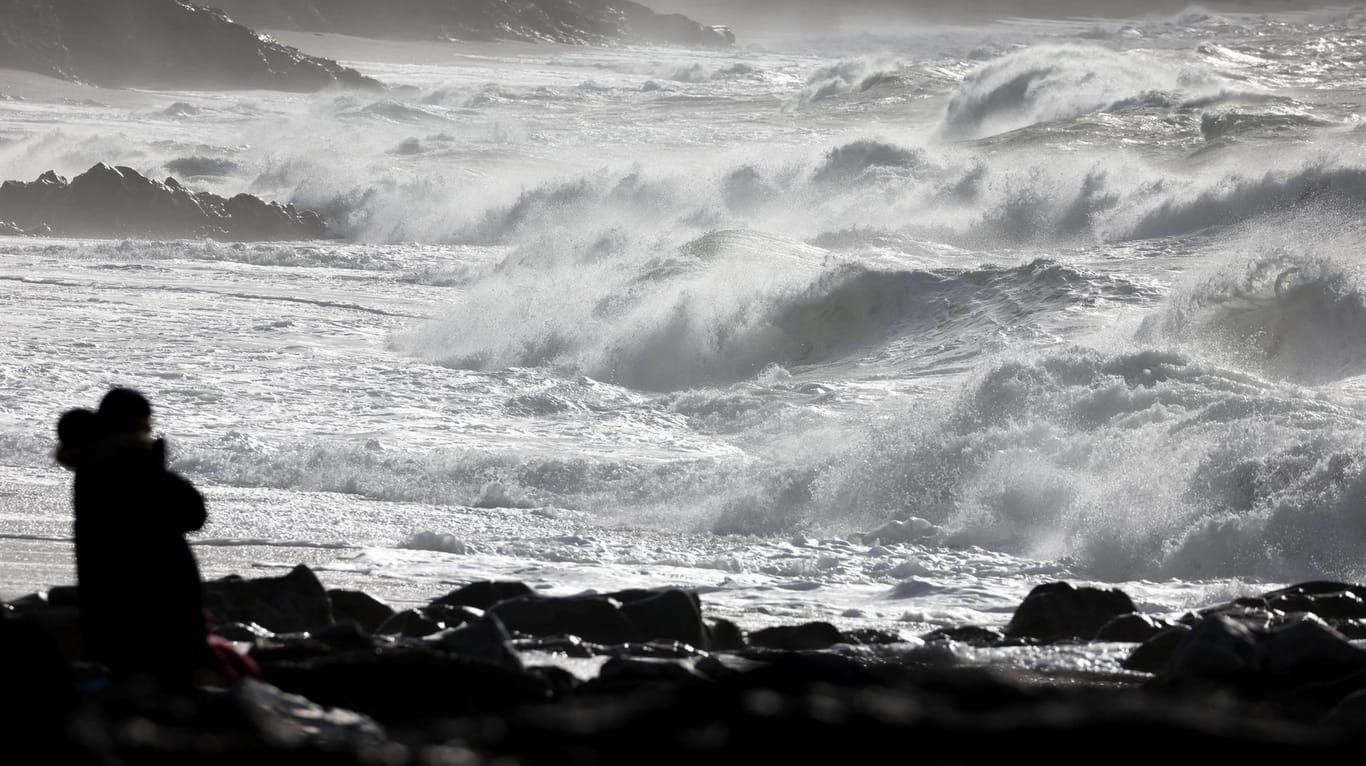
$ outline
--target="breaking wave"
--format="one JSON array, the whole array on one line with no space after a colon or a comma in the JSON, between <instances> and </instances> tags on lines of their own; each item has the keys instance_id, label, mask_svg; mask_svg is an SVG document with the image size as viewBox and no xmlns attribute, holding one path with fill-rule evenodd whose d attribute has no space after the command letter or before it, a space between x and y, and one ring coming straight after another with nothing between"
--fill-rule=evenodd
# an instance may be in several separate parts
<instances>
[{"instance_id":1,"label":"breaking wave","mask_svg":"<svg viewBox=\"0 0 1366 766\"><path fill-rule=\"evenodd\" d=\"M1130 108L1136 105L1175 105L1196 95L1220 91L1220 79L1211 72L1178 69L1137 52L1119 53L1104 48L1075 45L1045 45L1014 52L987 64L967 76L950 100L944 120L945 133L952 138L971 139L1113 108Z\"/></svg>"},{"instance_id":2,"label":"breaking wave","mask_svg":"<svg viewBox=\"0 0 1366 766\"><path fill-rule=\"evenodd\" d=\"M471 289L448 316L395 338L398 348L452 367L483 370L542 365L643 390L668 391L749 380L774 364L789 368L846 361L882 349L892 338L905 340L907 357L917 350L967 347L990 339L1002 326L1107 295L1132 298L1139 288L1107 280L1095 280L1066 266L1042 261L1018 267L968 270L896 270L832 261L827 251L749 232L725 232L706 236L662 256L627 252L597 261L509 263ZM523 313L534 304L535 318Z\"/></svg>"}]
</instances>

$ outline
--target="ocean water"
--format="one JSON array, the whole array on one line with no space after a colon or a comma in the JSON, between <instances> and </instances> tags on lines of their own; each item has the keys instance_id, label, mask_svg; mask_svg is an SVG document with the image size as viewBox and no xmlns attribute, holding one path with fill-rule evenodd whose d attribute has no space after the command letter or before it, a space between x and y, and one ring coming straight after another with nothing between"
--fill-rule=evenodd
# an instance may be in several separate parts
<instances>
[{"instance_id":1,"label":"ocean water","mask_svg":"<svg viewBox=\"0 0 1366 766\"><path fill-rule=\"evenodd\" d=\"M1171 17L855 31L762 40L725 51L508 45L397 47L295 36L394 86L386 94L65 90L0 100L0 176L27 180L50 168L71 176L102 160L228 195L243 190L317 209L334 221L338 240L302 244L0 238L0 596L72 581L68 476L52 463L53 423L64 408L94 404L109 385L133 385L151 396L176 466L206 491L212 515L195 548L206 574L268 575L305 561L330 585L362 588L399 604L419 604L471 579L520 578L552 594L656 584L699 588L709 612L750 627L812 619L895 630L910 639L938 625L1001 625L1031 586L1055 579L1119 584L1149 613L1170 614L1290 580L1366 575L1366 288L1361 269L1366 207L1366 14L1354 10L1243 17L1193 10ZM1103 648L1012 655L1012 662L1110 668L1118 655Z\"/></svg>"}]
</instances>

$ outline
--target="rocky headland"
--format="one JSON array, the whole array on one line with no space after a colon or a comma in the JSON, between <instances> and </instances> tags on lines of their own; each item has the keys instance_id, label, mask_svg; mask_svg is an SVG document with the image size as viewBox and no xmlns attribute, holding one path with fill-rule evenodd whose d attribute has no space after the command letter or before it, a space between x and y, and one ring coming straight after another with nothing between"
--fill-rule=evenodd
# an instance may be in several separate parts
<instances>
[{"instance_id":1,"label":"rocky headland","mask_svg":"<svg viewBox=\"0 0 1366 766\"><path fill-rule=\"evenodd\" d=\"M397 610L359 591L329 590L302 565L279 578L212 580L204 588L218 636L234 641L260 666L262 678L204 687L188 695L158 695L104 683L102 668L79 663L74 588L60 588L16 600L0 608L0 643L5 649L4 724L19 727L9 743L44 741L61 762L432 764L528 763L634 764L882 762L886 757L947 764L1001 762L1030 753L1051 763L1084 763L1137 756L1158 759L1204 756L1255 762L1350 754L1366 743L1366 649L1351 639L1366 635L1366 587L1317 581L1199 610L1168 623L1140 614L1123 592L1053 583L1033 589L1002 631L967 624L916 637L816 623L753 630L708 616L697 593L673 589L641 589L550 598L519 582L473 582L421 606ZM964 647L1041 653L1100 645L1123 651L1125 668L1042 672L1016 663L965 661Z\"/></svg>"},{"instance_id":2,"label":"rocky headland","mask_svg":"<svg viewBox=\"0 0 1366 766\"><path fill-rule=\"evenodd\" d=\"M326 223L316 214L241 193L228 199L208 192L191 192L172 177L158 182L128 167L112 167L102 163L68 181L50 170L31 182L7 181L0 185L0 234L103 238L143 237L148 238L207 238L230 241L295 240L319 239L327 235Z\"/></svg>"},{"instance_id":3,"label":"rocky headland","mask_svg":"<svg viewBox=\"0 0 1366 766\"><path fill-rule=\"evenodd\" d=\"M292 91L314 91L331 86L378 88L379 82L330 60L309 56L231 21L221 11L174 0L12 0L0 4L0 67L20 69L105 87L136 87L178 89L268 89Z\"/></svg>"},{"instance_id":4,"label":"rocky headland","mask_svg":"<svg viewBox=\"0 0 1366 766\"><path fill-rule=\"evenodd\" d=\"M648 43L703 47L724 47L734 44L734 36L725 27L707 26L679 14L662 14L628 0L203 0L207 4L223 9L233 18L256 28L340 33L354 36L422 40L513 40L575 44Z\"/></svg>"}]
</instances>

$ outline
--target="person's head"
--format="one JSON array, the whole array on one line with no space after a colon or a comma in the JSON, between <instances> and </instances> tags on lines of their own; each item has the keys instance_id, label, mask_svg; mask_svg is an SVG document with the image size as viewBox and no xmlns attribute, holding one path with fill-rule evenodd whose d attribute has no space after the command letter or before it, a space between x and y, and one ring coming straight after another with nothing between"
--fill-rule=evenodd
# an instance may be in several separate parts
<instances>
[{"instance_id":1,"label":"person's head","mask_svg":"<svg viewBox=\"0 0 1366 766\"><path fill-rule=\"evenodd\" d=\"M150 435L152 430L152 410L149 401L137 391L126 388L113 388L104 396L99 406L98 414L108 432L115 435L133 434L138 435Z\"/></svg>"},{"instance_id":2,"label":"person's head","mask_svg":"<svg viewBox=\"0 0 1366 766\"><path fill-rule=\"evenodd\" d=\"M71 468L76 468L83 462L103 435L103 420L98 414L90 410L82 408L68 411L61 416L57 425L58 444L55 457L62 464Z\"/></svg>"}]
</instances>

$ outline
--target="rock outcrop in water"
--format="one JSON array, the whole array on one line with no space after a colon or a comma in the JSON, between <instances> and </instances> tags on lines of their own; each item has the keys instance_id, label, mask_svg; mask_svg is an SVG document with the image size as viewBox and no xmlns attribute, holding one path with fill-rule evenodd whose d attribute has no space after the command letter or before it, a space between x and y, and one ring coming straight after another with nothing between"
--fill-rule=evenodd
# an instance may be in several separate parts
<instances>
[{"instance_id":1,"label":"rock outcrop in water","mask_svg":"<svg viewBox=\"0 0 1366 766\"><path fill-rule=\"evenodd\" d=\"M520 583L475 583L406 613L422 631L375 632L339 615L368 611L374 624L388 608L355 591L325 591L312 572L301 566L283 577L206 583L220 617L248 622L218 625L216 633L247 645L265 678L200 689L187 696L156 697L102 684L101 670L71 663L77 621L66 588L0 605L0 645L7 660L0 725L19 723L18 737L38 737L53 762L478 764L491 762L615 764L882 762L891 752L934 763L1000 763L1042 748L1050 763L1090 763L1134 742L1152 743L1173 754L1213 752L1230 761L1267 762L1358 753L1366 738L1366 651L1346 640L1366 619L1360 586L1311 582L1187 615L1164 660L1147 672L1028 670L1016 663L1038 640L967 627L945 628L918 639L816 623L746 632L725 621L703 621L697 594L670 589L545 598ZM1092 625L1132 603L1124 594L1052 584L1033 593L1016 615L1045 614L1049 634L1083 651ZM999 665L967 661L959 643L1016 653ZM260 623L302 628L309 632L274 633ZM602 644L575 634L592 631Z\"/></svg>"},{"instance_id":2,"label":"rock outcrop in water","mask_svg":"<svg viewBox=\"0 0 1366 766\"><path fill-rule=\"evenodd\" d=\"M331 60L313 57L264 37L230 20L220 11L173 0L12 0L0 4L0 67L15 68L102 86L201 89L270 89L312 92L331 85L378 87L379 83Z\"/></svg>"},{"instance_id":3,"label":"rock outcrop in water","mask_svg":"<svg viewBox=\"0 0 1366 766\"><path fill-rule=\"evenodd\" d=\"M233 18L257 28L341 33L358 36L407 39L512 40L589 44L636 42L720 48L734 44L734 36L724 27L706 26L679 14L661 14L629 0L407 0L398 3L391 0L203 0L226 11Z\"/></svg>"},{"instance_id":4,"label":"rock outcrop in water","mask_svg":"<svg viewBox=\"0 0 1366 766\"><path fill-rule=\"evenodd\" d=\"M171 177L162 182L150 179L129 168L98 164L70 181L50 171L31 182L6 181L0 187L0 234L30 234L103 238L107 237L208 238L233 241L318 239L326 236L326 225L317 214L270 202L243 193L228 199L208 192L190 192Z\"/></svg>"}]
</instances>

